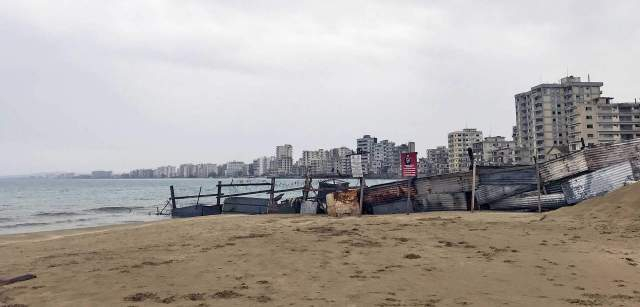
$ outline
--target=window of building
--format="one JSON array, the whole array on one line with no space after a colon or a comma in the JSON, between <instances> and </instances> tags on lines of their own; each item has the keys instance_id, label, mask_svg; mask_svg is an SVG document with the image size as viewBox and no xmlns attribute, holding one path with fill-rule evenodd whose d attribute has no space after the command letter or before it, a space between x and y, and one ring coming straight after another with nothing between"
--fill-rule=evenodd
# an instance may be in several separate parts
<instances>
[{"instance_id":1,"label":"window of building","mask_svg":"<svg viewBox=\"0 0 640 307\"><path fill-rule=\"evenodd\" d=\"M592 119L592 116L588 115L587 117L586 115L586 119Z\"/></svg>"},{"instance_id":2,"label":"window of building","mask_svg":"<svg viewBox=\"0 0 640 307\"><path fill-rule=\"evenodd\" d=\"M588 128L593 128L593 125L592 124L588 124L587 127Z\"/></svg>"},{"instance_id":3,"label":"window of building","mask_svg":"<svg viewBox=\"0 0 640 307\"><path fill-rule=\"evenodd\" d=\"M593 138L595 136L592 134L587 134L588 139L589 138Z\"/></svg>"},{"instance_id":4,"label":"window of building","mask_svg":"<svg viewBox=\"0 0 640 307\"><path fill-rule=\"evenodd\" d=\"M592 107L586 107L587 112L588 111L591 111L592 109Z\"/></svg>"}]
</instances>

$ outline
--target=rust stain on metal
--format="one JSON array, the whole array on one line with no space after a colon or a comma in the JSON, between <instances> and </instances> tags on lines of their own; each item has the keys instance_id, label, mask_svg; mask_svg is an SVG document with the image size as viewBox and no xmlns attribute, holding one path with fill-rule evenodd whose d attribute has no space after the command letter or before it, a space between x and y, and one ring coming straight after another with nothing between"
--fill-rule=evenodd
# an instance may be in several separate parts
<instances>
[{"instance_id":1,"label":"rust stain on metal","mask_svg":"<svg viewBox=\"0 0 640 307\"><path fill-rule=\"evenodd\" d=\"M329 216L339 217L342 216L357 216L361 215L361 210L358 197L358 190L346 190L348 191L337 192L331 193L327 195L327 212Z\"/></svg>"}]
</instances>

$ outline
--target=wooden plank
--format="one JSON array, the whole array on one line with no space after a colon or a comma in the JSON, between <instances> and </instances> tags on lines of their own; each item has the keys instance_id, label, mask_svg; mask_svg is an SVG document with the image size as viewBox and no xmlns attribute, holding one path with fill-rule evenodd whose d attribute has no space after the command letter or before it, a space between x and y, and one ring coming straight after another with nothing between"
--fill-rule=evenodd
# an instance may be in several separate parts
<instances>
[{"instance_id":1,"label":"wooden plank","mask_svg":"<svg viewBox=\"0 0 640 307\"><path fill-rule=\"evenodd\" d=\"M14 283L28 280L36 278L37 276L33 274L26 274L7 279L0 279L0 286L6 285Z\"/></svg>"}]
</instances>

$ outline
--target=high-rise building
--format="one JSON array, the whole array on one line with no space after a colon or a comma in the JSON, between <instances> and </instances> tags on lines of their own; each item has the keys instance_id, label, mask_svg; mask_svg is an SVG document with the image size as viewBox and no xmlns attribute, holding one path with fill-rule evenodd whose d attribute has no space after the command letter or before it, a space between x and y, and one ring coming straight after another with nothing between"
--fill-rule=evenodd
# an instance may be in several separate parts
<instances>
[{"instance_id":1,"label":"high-rise building","mask_svg":"<svg viewBox=\"0 0 640 307\"><path fill-rule=\"evenodd\" d=\"M328 174L335 175L350 175L350 156L353 152L353 150L349 148L345 147L338 148L334 148L329 151ZM347 159L349 159L349 163L348 168L344 162Z\"/></svg>"},{"instance_id":2,"label":"high-rise building","mask_svg":"<svg viewBox=\"0 0 640 307\"><path fill-rule=\"evenodd\" d=\"M266 176L270 175L272 168L272 164L275 159L274 157L268 157L264 156L253 160L252 167L252 175L255 176Z\"/></svg>"},{"instance_id":3,"label":"high-rise building","mask_svg":"<svg viewBox=\"0 0 640 307\"><path fill-rule=\"evenodd\" d=\"M374 175L386 175L390 173L396 173L392 172L392 168L395 158L399 159L400 158L395 156L395 143L387 140L383 140L378 142L373 145L373 151L371 155L370 168L369 174Z\"/></svg>"},{"instance_id":4,"label":"high-rise building","mask_svg":"<svg viewBox=\"0 0 640 307\"><path fill-rule=\"evenodd\" d=\"M460 131L453 131L448 134L448 152L449 172L453 173L456 172L463 172L468 170L470 165L471 165L468 154L467 149L472 147L473 143L481 142L483 138L482 132L474 128L466 128Z\"/></svg>"},{"instance_id":5,"label":"high-rise building","mask_svg":"<svg viewBox=\"0 0 640 307\"><path fill-rule=\"evenodd\" d=\"M599 144L616 142L640 138L640 104L636 102L626 103L612 103L613 98L605 97L600 97L590 101L586 101L575 106L571 119L571 124L569 128L569 139L570 151L581 150L583 141L585 146L590 146Z\"/></svg>"},{"instance_id":6,"label":"high-rise building","mask_svg":"<svg viewBox=\"0 0 640 307\"><path fill-rule=\"evenodd\" d=\"M242 177L247 175L248 173L248 169L247 165L243 162L239 161L231 161L226 163L225 176L230 177Z\"/></svg>"},{"instance_id":7,"label":"high-rise building","mask_svg":"<svg viewBox=\"0 0 640 307\"><path fill-rule=\"evenodd\" d=\"M195 165L188 163L190 164L181 164L178 168L177 175L178 177L187 178L192 178L196 176L196 169Z\"/></svg>"},{"instance_id":8,"label":"high-rise building","mask_svg":"<svg viewBox=\"0 0 640 307\"><path fill-rule=\"evenodd\" d=\"M169 166L163 166L159 167L154 170L154 175L152 175L156 178L171 178L176 177L176 168L177 167L168 165Z\"/></svg>"},{"instance_id":9,"label":"high-rise building","mask_svg":"<svg viewBox=\"0 0 640 307\"><path fill-rule=\"evenodd\" d=\"M208 163L201 163L203 164L199 164L195 165L195 177L202 178L213 177L217 176L218 168L216 164Z\"/></svg>"},{"instance_id":10,"label":"high-rise building","mask_svg":"<svg viewBox=\"0 0 640 307\"><path fill-rule=\"evenodd\" d=\"M329 152L323 149L312 151L306 150L302 152L302 156L300 166L302 169L303 174L313 175L326 174L329 172Z\"/></svg>"},{"instance_id":11,"label":"high-rise building","mask_svg":"<svg viewBox=\"0 0 640 307\"><path fill-rule=\"evenodd\" d=\"M426 150L426 155L425 160L423 166L424 168L423 173L425 176L429 176L440 175L449 173L449 153L446 146L438 146L438 147Z\"/></svg>"},{"instance_id":12,"label":"high-rise building","mask_svg":"<svg viewBox=\"0 0 640 307\"><path fill-rule=\"evenodd\" d=\"M357 153L362 155L361 156L363 174L369 174L371 166L372 157L374 149L374 147L377 142L377 138L373 137L369 135L364 135L362 138L358 138L356 142Z\"/></svg>"},{"instance_id":13,"label":"high-rise building","mask_svg":"<svg viewBox=\"0 0 640 307\"><path fill-rule=\"evenodd\" d=\"M511 165L515 164L515 142L513 141L506 140L506 138L501 136L494 136L492 137L487 137L481 142L474 143L472 147L475 161L480 165L494 166Z\"/></svg>"},{"instance_id":14,"label":"high-rise building","mask_svg":"<svg viewBox=\"0 0 640 307\"><path fill-rule=\"evenodd\" d=\"M291 170L293 163L293 149L292 145L287 144L278 146L276 148L276 164L277 174L281 176L286 176L291 174Z\"/></svg>"},{"instance_id":15,"label":"high-rise building","mask_svg":"<svg viewBox=\"0 0 640 307\"><path fill-rule=\"evenodd\" d=\"M576 108L590 101L598 101L602 93L601 89L603 82L582 82L580 77L569 76L561 79L560 83L542 84L532 87L530 91L520 93L515 95L516 116L516 128L514 132L518 155L517 159L519 163L533 163L535 156L540 161L548 160L546 155L554 149L561 152L566 152L579 149L575 141L576 132L583 130L581 126L594 125L583 122L577 123L576 118ZM594 127L590 134L595 137L597 133Z\"/></svg>"}]
</instances>

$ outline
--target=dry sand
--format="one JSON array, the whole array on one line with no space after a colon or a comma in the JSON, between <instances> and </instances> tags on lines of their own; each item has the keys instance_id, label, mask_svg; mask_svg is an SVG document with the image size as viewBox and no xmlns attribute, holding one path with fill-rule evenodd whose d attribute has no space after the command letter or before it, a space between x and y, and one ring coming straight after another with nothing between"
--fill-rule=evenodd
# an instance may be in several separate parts
<instances>
[{"instance_id":1,"label":"dry sand","mask_svg":"<svg viewBox=\"0 0 640 307\"><path fill-rule=\"evenodd\" d=\"M155 305L196 306L466 306L640 306L640 185L634 185L576 206L541 215L537 214L477 212L411 214L337 219L324 216L217 216L142 224L0 237L0 278L34 272L39 278L0 287L0 304L18 306L147 306Z\"/></svg>"}]
</instances>

